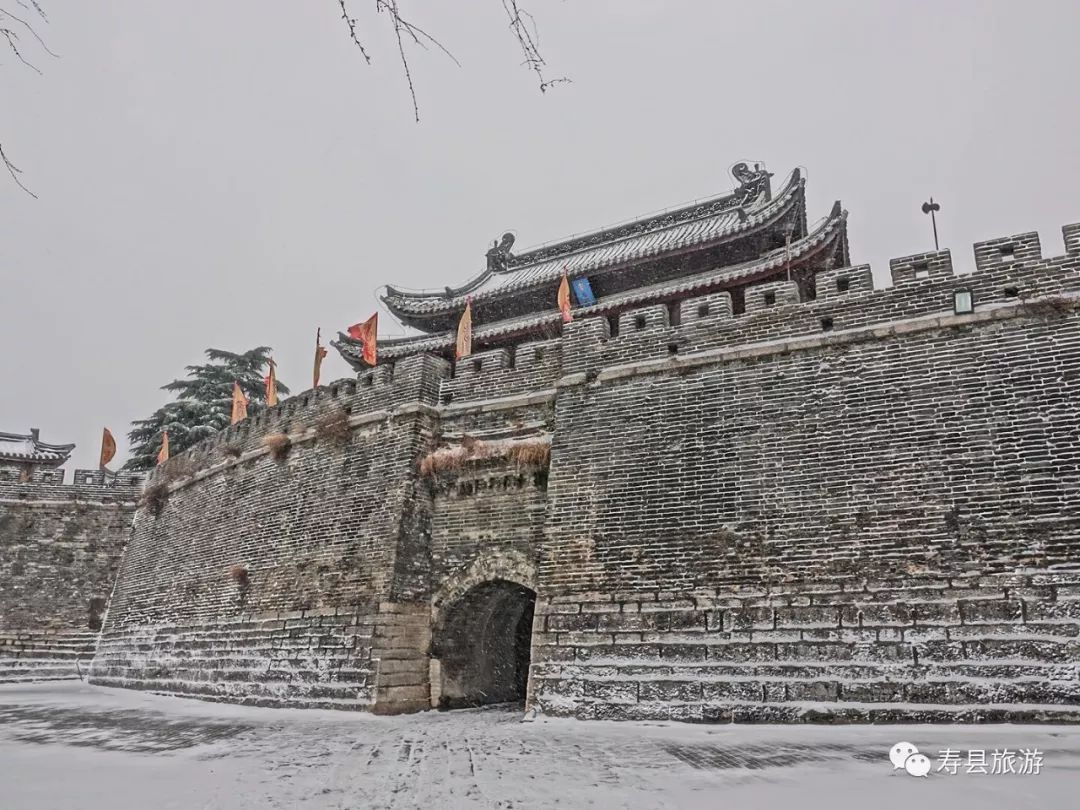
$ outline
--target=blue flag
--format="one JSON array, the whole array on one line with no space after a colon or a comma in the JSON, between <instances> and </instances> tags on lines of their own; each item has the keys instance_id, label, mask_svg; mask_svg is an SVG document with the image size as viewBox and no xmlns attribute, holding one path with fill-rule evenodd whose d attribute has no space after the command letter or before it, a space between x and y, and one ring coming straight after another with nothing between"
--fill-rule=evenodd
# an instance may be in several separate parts
<instances>
[{"instance_id":1,"label":"blue flag","mask_svg":"<svg viewBox=\"0 0 1080 810\"><path fill-rule=\"evenodd\" d=\"M579 306L590 306L595 304L596 300L587 277L582 276L573 279L571 283L576 301L578 302Z\"/></svg>"}]
</instances>

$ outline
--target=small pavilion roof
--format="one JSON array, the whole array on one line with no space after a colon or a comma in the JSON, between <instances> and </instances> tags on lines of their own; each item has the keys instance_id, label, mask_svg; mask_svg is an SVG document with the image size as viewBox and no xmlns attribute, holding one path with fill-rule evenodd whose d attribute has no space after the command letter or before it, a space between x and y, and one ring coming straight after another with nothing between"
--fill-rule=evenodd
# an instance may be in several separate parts
<instances>
[{"instance_id":1,"label":"small pavilion roof","mask_svg":"<svg viewBox=\"0 0 1080 810\"><path fill-rule=\"evenodd\" d=\"M673 279L606 298L591 306L574 309L574 317L586 317L681 296L692 296L773 278L790 262L796 264L839 246L844 253L842 259L846 262L846 213L837 202L829 216L809 234L786 247L777 249L753 260L739 264L715 268L705 273ZM493 323L474 329L473 341L480 349L510 335L534 332L546 327L557 329L561 323L561 314L556 307L534 315ZM429 334L379 341L380 362L427 352L444 353L453 349L456 339L455 331L451 330L436 334ZM362 343L339 331L337 341L330 342L356 370L368 367L361 359Z\"/></svg>"},{"instance_id":2,"label":"small pavilion roof","mask_svg":"<svg viewBox=\"0 0 1080 810\"><path fill-rule=\"evenodd\" d=\"M32 430L29 435L0 432L0 461L12 461L47 466L59 466L66 462L75 448L76 444L57 445L44 443L39 440L37 430Z\"/></svg>"},{"instance_id":3,"label":"small pavilion roof","mask_svg":"<svg viewBox=\"0 0 1080 810\"><path fill-rule=\"evenodd\" d=\"M522 291L557 283L564 270L572 278L682 251L692 247L718 244L762 229L782 219L804 201L804 180L796 169L782 189L774 198L765 171L757 172L735 192L538 248L518 255L508 254L505 267L489 267L472 280L457 288L448 287L441 291L408 291L388 285L382 299L392 313L403 321L423 329L422 322L432 317L463 311L467 296L476 301L500 298Z\"/></svg>"}]
</instances>

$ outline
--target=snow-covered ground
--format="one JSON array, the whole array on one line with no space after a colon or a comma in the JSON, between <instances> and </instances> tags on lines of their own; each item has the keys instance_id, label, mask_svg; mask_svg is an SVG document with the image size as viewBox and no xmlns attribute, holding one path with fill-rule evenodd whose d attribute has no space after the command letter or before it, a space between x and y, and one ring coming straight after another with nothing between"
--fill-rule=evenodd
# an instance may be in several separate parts
<instances>
[{"instance_id":1,"label":"snow-covered ground","mask_svg":"<svg viewBox=\"0 0 1080 810\"><path fill-rule=\"evenodd\" d=\"M1073 808L1080 802L1080 728L1036 726L705 726L658 723L614 724L551 720L520 722L520 714L500 709L387 717L319 711L256 709L161 697L67 682L0 687L0 808L15 810L151 810L305 808L315 809L440 808L669 808L923 810L980 808ZM1041 773L967 773L969 758L984 750L990 772L996 751L1038 750ZM888 750L901 740L913 743L932 760L934 770L924 779L891 766ZM944 749L957 751L962 762L956 774L937 770ZM997 762L1017 771L1024 766L1001 756Z\"/></svg>"}]
</instances>

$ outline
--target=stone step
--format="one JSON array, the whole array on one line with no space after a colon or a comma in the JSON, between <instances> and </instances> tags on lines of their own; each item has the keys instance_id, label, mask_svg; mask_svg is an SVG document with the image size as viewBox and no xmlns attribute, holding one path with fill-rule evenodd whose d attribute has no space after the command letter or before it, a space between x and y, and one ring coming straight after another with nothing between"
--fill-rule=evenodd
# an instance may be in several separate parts
<instances>
[{"instance_id":1,"label":"stone step","mask_svg":"<svg viewBox=\"0 0 1080 810\"><path fill-rule=\"evenodd\" d=\"M1005 704L984 706L944 706L933 704L883 704L837 703L707 704L703 705L650 703L621 705L617 704L589 703L572 705L554 704L538 706L539 713L551 716L569 716L587 720L679 720L695 722L732 723L846 723L899 724L922 723L1025 723L1080 724L1080 707Z\"/></svg>"},{"instance_id":2,"label":"stone step","mask_svg":"<svg viewBox=\"0 0 1080 810\"><path fill-rule=\"evenodd\" d=\"M0 684L9 684L32 683L51 681L78 680L79 676L76 672L66 673L27 673L16 675L0 674Z\"/></svg>"},{"instance_id":3,"label":"stone step","mask_svg":"<svg viewBox=\"0 0 1080 810\"><path fill-rule=\"evenodd\" d=\"M226 699L230 702L243 702L247 698L259 698L283 703L289 701L302 702L306 707L313 700L331 700L345 702L356 702L369 700L371 690L363 684L357 683L324 684L298 684L283 682L253 683L246 682L232 689L221 683L200 683L174 679L129 678L102 676L95 673L90 679L90 684L133 689L180 696L217 698Z\"/></svg>"},{"instance_id":4,"label":"stone step","mask_svg":"<svg viewBox=\"0 0 1080 810\"><path fill-rule=\"evenodd\" d=\"M729 678L721 680L639 679L618 677L606 679L590 679L581 681L543 680L535 683L536 694L540 700L598 702L614 704L655 703L688 704L762 704L796 702L882 704L932 704L946 706L973 706L1006 704L1054 706L1060 704L1080 708L1080 681L1012 680L927 680L902 682L885 680L865 681Z\"/></svg>"},{"instance_id":5,"label":"stone step","mask_svg":"<svg viewBox=\"0 0 1080 810\"><path fill-rule=\"evenodd\" d=\"M532 675L539 678L601 679L615 676L644 679L663 678L715 680L723 678L745 679L750 678L864 680L897 680L910 682L929 678L992 679L1077 680L1080 676L1080 662L1068 664L1042 663L1019 663L1005 664L985 662L867 664L859 662L801 663L768 662L764 663L730 664L731 663L704 662L616 665L584 663L542 663L533 665Z\"/></svg>"},{"instance_id":6,"label":"stone step","mask_svg":"<svg viewBox=\"0 0 1080 810\"><path fill-rule=\"evenodd\" d=\"M238 670L224 669L173 667L157 662L139 667L119 666L97 660L91 669L96 677L118 677L130 680L166 678L186 682L200 683L204 682L225 684L236 683L291 683L366 684L374 675L367 670L344 669L323 673L306 670L263 669L258 671L243 669Z\"/></svg>"}]
</instances>

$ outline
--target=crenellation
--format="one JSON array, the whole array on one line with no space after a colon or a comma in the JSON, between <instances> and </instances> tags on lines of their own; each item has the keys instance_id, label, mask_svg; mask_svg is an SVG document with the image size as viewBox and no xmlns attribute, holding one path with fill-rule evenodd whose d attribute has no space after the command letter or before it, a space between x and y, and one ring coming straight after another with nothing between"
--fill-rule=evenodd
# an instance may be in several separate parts
<instances>
[{"instance_id":1,"label":"crenellation","mask_svg":"<svg viewBox=\"0 0 1080 810\"><path fill-rule=\"evenodd\" d=\"M456 373L443 383L440 401L445 406L457 406L472 402L493 400L525 394L553 386L561 374L562 345L559 339L522 344L512 353L506 349L479 352L458 361Z\"/></svg>"},{"instance_id":2,"label":"crenellation","mask_svg":"<svg viewBox=\"0 0 1080 810\"><path fill-rule=\"evenodd\" d=\"M561 368L564 376L588 373L601 365L601 359L609 343L613 340L610 320L606 317L579 317L564 325L561 356Z\"/></svg>"},{"instance_id":3,"label":"crenellation","mask_svg":"<svg viewBox=\"0 0 1080 810\"><path fill-rule=\"evenodd\" d=\"M561 358L563 342L560 338L522 343L516 347L514 367L523 372L536 374L538 378L545 378L554 373L561 371Z\"/></svg>"},{"instance_id":4,"label":"crenellation","mask_svg":"<svg viewBox=\"0 0 1080 810\"><path fill-rule=\"evenodd\" d=\"M618 315L618 334L615 339L629 338L640 332L662 328L669 325L668 308L664 305L654 305L627 310Z\"/></svg>"},{"instance_id":5,"label":"crenellation","mask_svg":"<svg viewBox=\"0 0 1080 810\"><path fill-rule=\"evenodd\" d=\"M926 252L890 260L890 275L894 286L926 282L942 282L951 279L954 275L951 252L947 250Z\"/></svg>"},{"instance_id":6,"label":"crenellation","mask_svg":"<svg viewBox=\"0 0 1080 810\"><path fill-rule=\"evenodd\" d=\"M1043 260L1039 236L1035 231L1026 233L979 242L974 245L975 262L977 270L988 270L1003 266L1038 262Z\"/></svg>"},{"instance_id":7,"label":"crenellation","mask_svg":"<svg viewBox=\"0 0 1080 810\"><path fill-rule=\"evenodd\" d=\"M823 271L815 276L816 288L815 302L819 304L827 304L874 292L875 288L872 272L870 265L859 265L861 266L835 268Z\"/></svg>"},{"instance_id":8,"label":"crenellation","mask_svg":"<svg viewBox=\"0 0 1080 810\"><path fill-rule=\"evenodd\" d=\"M509 349L502 348L480 352L476 352L467 357L457 361L454 379L465 380L485 372L489 373L497 370L511 367L511 355Z\"/></svg>"},{"instance_id":9,"label":"crenellation","mask_svg":"<svg viewBox=\"0 0 1080 810\"><path fill-rule=\"evenodd\" d=\"M1066 224L1062 229L1065 247L1067 255L1073 255L1080 254L1080 223Z\"/></svg>"},{"instance_id":10,"label":"crenellation","mask_svg":"<svg viewBox=\"0 0 1080 810\"><path fill-rule=\"evenodd\" d=\"M731 294L725 291L691 298L682 301L680 305L680 325L685 326L701 323L713 323L734 317Z\"/></svg>"},{"instance_id":11,"label":"crenellation","mask_svg":"<svg viewBox=\"0 0 1080 810\"><path fill-rule=\"evenodd\" d=\"M747 315L751 315L792 306L800 302L799 290L796 282L784 280L751 285L745 289L745 311Z\"/></svg>"}]
</instances>

